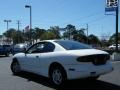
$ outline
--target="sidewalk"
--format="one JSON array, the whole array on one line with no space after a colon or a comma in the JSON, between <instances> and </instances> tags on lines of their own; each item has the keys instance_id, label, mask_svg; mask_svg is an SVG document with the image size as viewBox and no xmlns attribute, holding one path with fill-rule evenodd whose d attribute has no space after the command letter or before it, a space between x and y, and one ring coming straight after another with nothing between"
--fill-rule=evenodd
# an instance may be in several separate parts
<instances>
[{"instance_id":1,"label":"sidewalk","mask_svg":"<svg viewBox=\"0 0 120 90\"><path fill-rule=\"evenodd\" d=\"M120 53L112 53L114 54L110 55L110 60L115 61L120 61Z\"/></svg>"}]
</instances>

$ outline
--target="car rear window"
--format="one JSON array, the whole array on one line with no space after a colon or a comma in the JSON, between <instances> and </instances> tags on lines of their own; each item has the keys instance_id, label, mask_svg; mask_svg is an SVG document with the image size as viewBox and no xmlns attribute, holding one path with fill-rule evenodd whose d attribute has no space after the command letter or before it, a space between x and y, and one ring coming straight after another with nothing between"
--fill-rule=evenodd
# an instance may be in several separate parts
<instances>
[{"instance_id":1,"label":"car rear window","mask_svg":"<svg viewBox=\"0 0 120 90\"><path fill-rule=\"evenodd\" d=\"M86 49L91 49L92 47L82 43L76 41L66 40L62 40L58 41L53 41L57 43L67 50L73 50Z\"/></svg>"}]
</instances>

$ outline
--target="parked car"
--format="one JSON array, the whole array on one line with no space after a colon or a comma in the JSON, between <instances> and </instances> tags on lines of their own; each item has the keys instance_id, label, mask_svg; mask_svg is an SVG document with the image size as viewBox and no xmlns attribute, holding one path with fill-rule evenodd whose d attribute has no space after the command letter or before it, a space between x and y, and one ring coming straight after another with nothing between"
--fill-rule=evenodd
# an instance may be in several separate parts
<instances>
[{"instance_id":1,"label":"parked car","mask_svg":"<svg viewBox=\"0 0 120 90\"><path fill-rule=\"evenodd\" d=\"M20 44L16 44L13 46L12 53L13 55L17 53L24 52L26 50L27 46L27 44L25 43L18 43Z\"/></svg>"},{"instance_id":2,"label":"parked car","mask_svg":"<svg viewBox=\"0 0 120 90\"><path fill-rule=\"evenodd\" d=\"M11 52L11 45L0 45L0 55L2 55L9 56L9 55Z\"/></svg>"},{"instance_id":3,"label":"parked car","mask_svg":"<svg viewBox=\"0 0 120 90\"><path fill-rule=\"evenodd\" d=\"M93 79L96 79L101 75L111 72L113 69L113 67L109 60L110 58L109 54L107 52L95 49L92 48L82 43L76 42L77 41L63 40L46 40L37 43L33 45L24 53L20 53L13 56L13 60L11 64L11 69L14 75L18 74L22 71L25 71L35 73L39 75L45 76L50 78L54 85L59 86L63 84L66 80L79 79L83 78L87 78L89 77Z\"/></svg>"},{"instance_id":4,"label":"parked car","mask_svg":"<svg viewBox=\"0 0 120 90\"><path fill-rule=\"evenodd\" d=\"M115 50L116 48L116 44L113 44L108 47L110 50ZM118 44L118 49L120 49L120 44Z\"/></svg>"},{"instance_id":5,"label":"parked car","mask_svg":"<svg viewBox=\"0 0 120 90\"><path fill-rule=\"evenodd\" d=\"M12 45L3 45L4 49L5 47L10 54L12 51Z\"/></svg>"}]
</instances>

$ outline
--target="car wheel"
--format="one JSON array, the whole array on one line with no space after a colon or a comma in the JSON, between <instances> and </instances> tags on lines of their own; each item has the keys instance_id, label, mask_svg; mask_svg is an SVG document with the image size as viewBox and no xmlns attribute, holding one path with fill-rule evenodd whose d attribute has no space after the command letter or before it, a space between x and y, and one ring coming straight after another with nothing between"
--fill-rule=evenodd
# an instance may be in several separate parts
<instances>
[{"instance_id":1,"label":"car wheel","mask_svg":"<svg viewBox=\"0 0 120 90\"><path fill-rule=\"evenodd\" d=\"M115 48L110 48L111 51L115 50L113 49Z\"/></svg>"},{"instance_id":2,"label":"car wheel","mask_svg":"<svg viewBox=\"0 0 120 90\"><path fill-rule=\"evenodd\" d=\"M9 53L6 53L6 57L10 56L9 55Z\"/></svg>"},{"instance_id":3,"label":"car wheel","mask_svg":"<svg viewBox=\"0 0 120 90\"><path fill-rule=\"evenodd\" d=\"M19 65L18 61L13 61L11 65L11 70L15 76L16 75L19 74L21 72L20 63Z\"/></svg>"},{"instance_id":4,"label":"car wheel","mask_svg":"<svg viewBox=\"0 0 120 90\"><path fill-rule=\"evenodd\" d=\"M58 66L57 67L53 67L50 72L50 77L53 84L57 87L64 85L63 84L66 80L66 75L65 71L62 67Z\"/></svg>"}]
</instances>

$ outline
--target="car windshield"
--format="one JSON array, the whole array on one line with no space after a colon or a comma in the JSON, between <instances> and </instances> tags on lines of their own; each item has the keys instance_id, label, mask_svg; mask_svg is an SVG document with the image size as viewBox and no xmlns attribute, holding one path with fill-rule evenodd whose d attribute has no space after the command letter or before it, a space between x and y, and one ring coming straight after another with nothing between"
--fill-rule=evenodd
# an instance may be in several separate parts
<instances>
[{"instance_id":1,"label":"car windshield","mask_svg":"<svg viewBox=\"0 0 120 90\"><path fill-rule=\"evenodd\" d=\"M67 50L74 50L85 49L89 49L93 48L85 44L75 41L66 40L62 40L60 41L54 41L57 43Z\"/></svg>"},{"instance_id":2,"label":"car windshield","mask_svg":"<svg viewBox=\"0 0 120 90\"><path fill-rule=\"evenodd\" d=\"M13 47L16 48L25 48L26 45L24 44L17 44Z\"/></svg>"}]
</instances>

